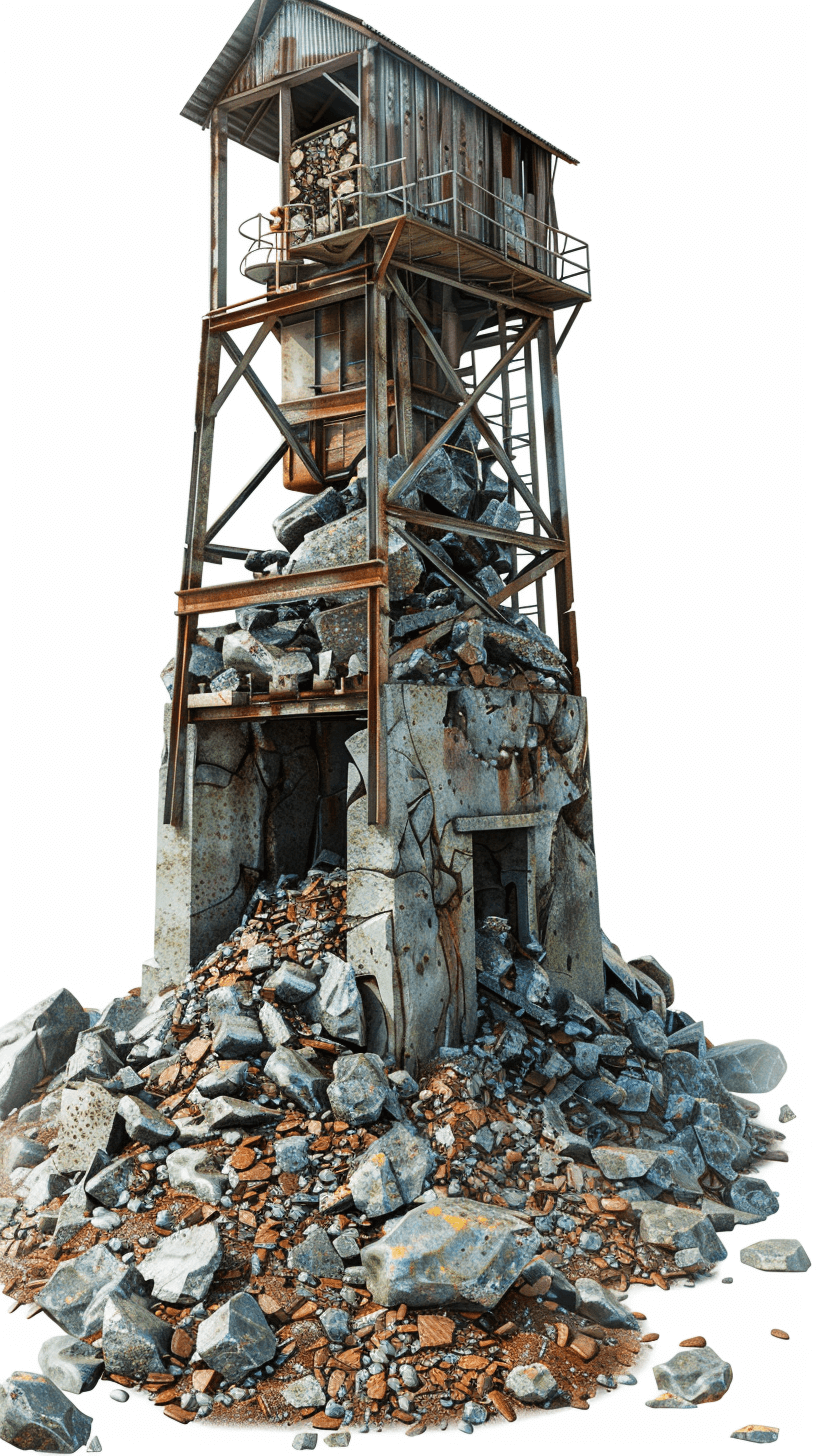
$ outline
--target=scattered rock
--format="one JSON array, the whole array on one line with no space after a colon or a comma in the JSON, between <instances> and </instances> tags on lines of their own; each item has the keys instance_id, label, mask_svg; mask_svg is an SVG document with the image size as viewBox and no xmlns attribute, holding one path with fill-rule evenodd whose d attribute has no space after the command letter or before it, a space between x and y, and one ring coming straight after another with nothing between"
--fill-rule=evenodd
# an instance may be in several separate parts
<instances>
[{"instance_id":1,"label":"scattered rock","mask_svg":"<svg viewBox=\"0 0 816 1456\"><path fill-rule=\"evenodd\" d=\"M38 1303L63 1330L79 1339L85 1339L102 1328L102 1315L109 1296L115 1293L124 1297L147 1296L147 1289L138 1269L132 1265L122 1265L104 1243L73 1259L61 1263L47 1283L38 1293Z\"/></svg>"},{"instance_id":2,"label":"scattered rock","mask_svg":"<svg viewBox=\"0 0 816 1456\"><path fill-rule=\"evenodd\" d=\"M310 1114L319 1114L328 1104L326 1092L330 1081L304 1057L298 1052L285 1046L279 1046L266 1063L264 1070L266 1077L278 1085L284 1093Z\"/></svg>"},{"instance_id":3,"label":"scattered rock","mask_svg":"<svg viewBox=\"0 0 816 1456\"><path fill-rule=\"evenodd\" d=\"M767 1444L777 1441L779 1433L779 1428L764 1425L752 1424L738 1429L731 1433L731 1438L758 1444Z\"/></svg>"},{"instance_id":4,"label":"scattered rock","mask_svg":"<svg viewBox=\"0 0 816 1456\"><path fill-rule=\"evenodd\" d=\"M128 1136L131 1140L154 1147L170 1141L175 1137L177 1129L175 1124L138 1098L129 1095L122 1097L118 1105L119 1114L124 1121Z\"/></svg>"},{"instance_id":5,"label":"scattered rock","mask_svg":"<svg viewBox=\"0 0 816 1456\"><path fill-rule=\"evenodd\" d=\"M172 1327L157 1318L137 1299L118 1292L112 1292L104 1305L102 1328L102 1348L106 1369L109 1373L121 1375L141 1382L149 1373L165 1373L164 1358L169 1355Z\"/></svg>"},{"instance_id":6,"label":"scattered rock","mask_svg":"<svg viewBox=\"0 0 816 1456\"><path fill-rule=\"evenodd\" d=\"M256 1300L245 1292L232 1297L198 1326L196 1349L203 1362L232 1382L239 1381L247 1374L274 1358L277 1348L277 1339L270 1329Z\"/></svg>"},{"instance_id":7,"label":"scattered rock","mask_svg":"<svg viewBox=\"0 0 816 1456\"><path fill-rule=\"evenodd\" d=\"M330 1278L342 1278L344 1271L343 1261L336 1251L324 1230L317 1225L312 1225L303 1241L291 1249L287 1257L287 1268L308 1272L315 1279Z\"/></svg>"},{"instance_id":8,"label":"scattered rock","mask_svg":"<svg viewBox=\"0 0 816 1456\"><path fill-rule=\"evenodd\" d=\"M357 1208L370 1217L379 1217L395 1210L419 1195L436 1159L427 1141L409 1125L397 1124L384 1135L371 1144L349 1178L349 1188Z\"/></svg>"},{"instance_id":9,"label":"scattered rock","mask_svg":"<svg viewBox=\"0 0 816 1456\"><path fill-rule=\"evenodd\" d=\"M282 1394L285 1402L296 1409L324 1408L326 1402L326 1394L316 1377L312 1375L307 1375L283 1387Z\"/></svg>"},{"instance_id":10,"label":"scattered rock","mask_svg":"<svg viewBox=\"0 0 816 1456\"><path fill-rule=\"evenodd\" d=\"M354 966L330 953L324 957L325 969L314 998L316 1015L328 1035L364 1047L366 1028L362 1001L357 986Z\"/></svg>"},{"instance_id":11,"label":"scattered rock","mask_svg":"<svg viewBox=\"0 0 816 1456\"><path fill-rule=\"evenodd\" d=\"M727 1043L708 1049L707 1059L714 1063L724 1086L731 1092L750 1094L760 1094L771 1091L778 1085L788 1068L781 1051L772 1044L757 1039L746 1039Z\"/></svg>"},{"instance_id":12,"label":"scattered rock","mask_svg":"<svg viewBox=\"0 0 816 1456\"><path fill-rule=\"evenodd\" d=\"M334 1080L328 1086L327 1093L330 1105L336 1116L356 1127L379 1120L384 1110L397 1120L402 1116L398 1092L386 1074L381 1058L373 1053L361 1053L340 1057L335 1064Z\"/></svg>"},{"instance_id":13,"label":"scattered rock","mask_svg":"<svg viewBox=\"0 0 816 1456\"><path fill-rule=\"evenodd\" d=\"M145 1281L152 1284L153 1298L172 1305L194 1305L205 1299L222 1258L221 1238L216 1224L205 1224L181 1230L164 1239L142 1259L139 1272Z\"/></svg>"},{"instance_id":14,"label":"scattered rock","mask_svg":"<svg viewBox=\"0 0 816 1456\"><path fill-rule=\"evenodd\" d=\"M709 1264L727 1258L727 1252L706 1215L693 1209L678 1207L658 1201L642 1205L639 1234L641 1241L675 1250L699 1249L704 1260Z\"/></svg>"},{"instance_id":15,"label":"scattered rock","mask_svg":"<svg viewBox=\"0 0 816 1456\"><path fill-rule=\"evenodd\" d=\"M778 1328L774 1328L770 1331L772 1336L783 1340L789 1340L790 1337L788 1333Z\"/></svg>"},{"instance_id":16,"label":"scattered rock","mask_svg":"<svg viewBox=\"0 0 816 1456\"><path fill-rule=\"evenodd\" d=\"M709 1345L702 1348L684 1350L662 1365L655 1366L653 1371L657 1385L660 1390L697 1404L719 1401L730 1387L733 1375L730 1365L719 1357Z\"/></svg>"},{"instance_id":17,"label":"scattered rock","mask_svg":"<svg viewBox=\"0 0 816 1456\"><path fill-rule=\"evenodd\" d=\"M226 1176L222 1174L208 1149L199 1147L181 1149L169 1153L166 1162L169 1186L179 1191L191 1193L203 1201L217 1203L223 1195L228 1181Z\"/></svg>"},{"instance_id":18,"label":"scattered rock","mask_svg":"<svg viewBox=\"0 0 816 1456\"><path fill-rule=\"evenodd\" d=\"M576 1305L576 1312L608 1328L629 1329L638 1330L638 1322L633 1313L617 1301L612 1293L592 1278L580 1278L575 1281Z\"/></svg>"},{"instance_id":19,"label":"scattered rock","mask_svg":"<svg viewBox=\"0 0 816 1456\"><path fill-rule=\"evenodd\" d=\"M644 1402L648 1408L663 1409L697 1409L696 1403L685 1399L681 1396L669 1392L665 1392L655 1398Z\"/></svg>"},{"instance_id":20,"label":"scattered rock","mask_svg":"<svg viewBox=\"0 0 816 1456\"><path fill-rule=\"evenodd\" d=\"M125 1141L125 1126L119 1114L119 1099L94 1082L84 1081L78 1086L66 1086L62 1093L59 1118L59 1141L55 1156L56 1165L64 1174L88 1169L97 1148L112 1156L120 1151Z\"/></svg>"},{"instance_id":21,"label":"scattered rock","mask_svg":"<svg viewBox=\"0 0 816 1456\"><path fill-rule=\"evenodd\" d=\"M554 1397L558 1389L557 1382L546 1365L541 1363L533 1363L526 1365L518 1365L509 1370L505 1378L505 1389L517 1399L526 1404L542 1404Z\"/></svg>"},{"instance_id":22,"label":"scattered rock","mask_svg":"<svg viewBox=\"0 0 816 1456\"><path fill-rule=\"evenodd\" d=\"M42 1374L15 1371L0 1386L0 1439L20 1449L50 1452L71 1453L85 1445L90 1437L92 1420L74 1406L52 1381Z\"/></svg>"},{"instance_id":23,"label":"scattered rock","mask_svg":"<svg viewBox=\"0 0 816 1456\"><path fill-rule=\"evenodd\" d=\"M805 1272L810 1266L811 1262L801 1243L794 1239L767 1239L743 1248L740 1252L741 1262L755 1269L771 1272Z\"/></svg>"},{"instance_id":24,"label":"scattered rock","mask_svg":"<svg viewBox=\"0 0 816 1456\"><path fill-rule=\"evenodd\" d=\"M63 1391L73 1394L85 1393L96 1385L104 1368L104 1360L98 1349L69 1335L59 1335L46 1340L39 1350L38 1361L42 1373Z\"/></svg>"}]
</instances>

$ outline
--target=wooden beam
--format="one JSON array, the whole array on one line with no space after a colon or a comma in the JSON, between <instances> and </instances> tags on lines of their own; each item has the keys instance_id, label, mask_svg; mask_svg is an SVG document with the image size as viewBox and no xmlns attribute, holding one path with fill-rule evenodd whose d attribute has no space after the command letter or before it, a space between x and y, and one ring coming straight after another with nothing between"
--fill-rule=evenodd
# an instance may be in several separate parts
<instances>
[{"instance_id":1,"label":"wooden beam","mask_svg":"<svg viewBox=\"0 0 816 1456\"><path fill-rule=\"evenodd\" d=\"M227 170L228 120L226 114L218 108L212 114L210 125L211 151L211 254L210 309L224 307L227 299Z\"/></svg>"},{"instance_id":2,"label":"wooden beam","mask_svg":"<svg viewBox=\"0 0 816 1456\"><path fill-rule=\"evenodd\" d=\"M247 90L241 93L220 100L218 109L224 111L239 110L253 105L258 101L273 97L285 86L299 85L319 79L329 73L345 69L357 62L359 52L355 50L328 61L324 61L305 68L285 73L271 81Z\"/></svg>"},{"instance_id":3,"label":"wooden beam","mask_svg":"<svg viewBox=\"0 0 816 1456\"><path fill-rule=\"evenodd\" d=\"M567 554L559 565L555 575L559 647L567 658L574 683L579 680L577 658L573 656L577 639L572 625L566 619L573 605L573 583L569 549L570 541L559 389L554 323L551 318L539 330L538 343L545 451L548 480L550 512L558 534L564 542Z\"/></svg>"},{"instance_id":4,"label":"wooden beam","mask_svg":"<svg viewBox=\"0 0 816 1456\"><path fill-rule=\"evenodd\" d=\"M389 605L388 588L388 525L386 514L388 443L387 338L387 292L383 282L375 282L368 287L366 303L366 390L367 540L369 559L385 562L385 587L369 593L367 619L368 651L368 771L367 804L369 824L384 825L387 821L386 755L382 724L382 687L388 676ZM369 247L375 276L379 275L383 245L371 243Z\"/></svg>"},{"instance_id":5,"label":"wooden beam","mask_svg":"<svg viewBox=\"0 0 816 1456\"><path fill-rule=\"evenodd\" d=\"M281 434L315 480L324 488L326 483L324 477L311 453L297 436L279 407L252 369L248 366L244 369L243 376L276 425ZM241 363L244 356L239 348L226 332L217 336L226 351L236 363Z\"/></svg>"},{"instance_id":6,"label":"wooden beam","mask_svg":"<svg viewBox=\"0 0 816 1456\"><path fill-rule=\"evenodd\" d=\"M403 216L398 219L378 265L375 276L375 282L378 284L382 283L387 271L392 257L406 224L407 218Z\"/></svg>"}]
</instances>

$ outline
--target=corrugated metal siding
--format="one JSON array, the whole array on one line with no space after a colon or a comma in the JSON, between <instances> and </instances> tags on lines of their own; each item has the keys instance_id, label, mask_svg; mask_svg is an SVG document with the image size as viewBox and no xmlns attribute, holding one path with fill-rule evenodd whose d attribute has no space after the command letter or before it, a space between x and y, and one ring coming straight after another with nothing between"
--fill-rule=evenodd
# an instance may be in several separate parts
<instances>
[{"instance_id":1,"label":"corrugated metal siding","mask_svg":"<svg viewBox=\"0 0 816 1456\"><path fill-rule=\"evenodd\" d=\"M357 30L330 15L295 0L285 0L267 30L256 43L253 56L249 57L229 88L227 96L237 95L255 86L269 83L277 77L372 45L371 41Z\"/></svg>"}]
</instances>

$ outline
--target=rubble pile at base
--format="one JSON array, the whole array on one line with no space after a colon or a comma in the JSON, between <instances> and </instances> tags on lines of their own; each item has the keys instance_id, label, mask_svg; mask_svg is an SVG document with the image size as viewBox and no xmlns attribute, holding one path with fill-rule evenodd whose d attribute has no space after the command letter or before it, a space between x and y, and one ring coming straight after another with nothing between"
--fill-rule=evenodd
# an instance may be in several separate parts
<instances>
[{"instance_id":1,"label":"rubble pile at base","mask_svg":"<svg viewBox=\"0 0 816 1456\"><path fill-rule=\"evenodd\" d=\"M785 1070L780 1052L754 1040L711 1048L699 1021L673 1007L672 980L650 957L630 964L605 940L607 992L603 1011L551 989L543 956L514 942L506 921L486 920L478 932L479 1026L471 1046L443 1048L418 1080L366 1050L365 1013L353 968L344 960L345 874L340 868L257 890L242 924L181 986L142 1004L135 992L116 999L97 1016L62 991L1 1031L3 1108L0 1271L16 1302L35 1301L64 1333L46 1338L34 1393L68 1430L74 1418L59 1391L86 1391L103 1375L124 1387L140 1385L172 1419L308 1421L319 1430L399 1420L411 1429L453 1418L468 1427L534 1406L577 1405L624 1380L640 1349L639 1319L625 1300L639 1286L702 1278L726 1255L718 1232L763 1219L778 1206L755 1164L779 1156L780 1133L755 1124L756 1106L729 1089L769 1091ZM806 1268L806 1256L780 1257L782 1268Z\"/></svg>"},{"instance_id":2,"label":"rubble pile at base","mask_svg":"<svg viewBox=\"0 0 816 1456\"><path fill-rule=\"evenodd\" d=\"M533 620L504 601L493 617L437 568L441 561L485 600L500 592L513 569L510 547L480 535L462 537L450 531L439 540L419 525L412 529L428 554L422 553L392 527L389 532L389 559L391 679L464 686L527 688L531 682L553 691L571 691L571 680L565 657ZM339 597L299 599L278 607L262 605L237 609L236 622L198 629L189 661L188 693L337 691L344 679L356 679L367 673L365 593L351 590ZM245 565L257 576L325 568L366 561L366 476L362 472L348 487L300 498L273 523L281 547L248 555ZM477 459L478 431L467 422L452 445L438 449L400 504L511 531L518 530L522 516L508 498L508 484ZM398 455L388 462L388 481L395 483L407 464ZM166 687L172 693L175 665L172 659L161 673Z\"/></svg>"}]
</instances>

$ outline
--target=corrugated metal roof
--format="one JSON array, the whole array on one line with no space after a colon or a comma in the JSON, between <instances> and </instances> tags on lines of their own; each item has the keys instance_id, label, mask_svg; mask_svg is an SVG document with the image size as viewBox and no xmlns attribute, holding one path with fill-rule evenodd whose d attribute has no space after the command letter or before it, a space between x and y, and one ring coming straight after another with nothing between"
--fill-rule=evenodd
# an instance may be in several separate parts
<instances>
[{"instance_id":1,"label":"corrugated metal roof","mask_svg":"<svg viewBox=\"0 0 816 1456\"><path fill-rule=\"evenodd\" d=\"M210 112L249 59L254 41L265 33L286 0L253 0L252 4L215 61L180 113L204 127L208 123ZM378 42L451 89L464 96L518 132L567 162L577 165L577 159L531 131L441 72L356 17L327 4L312 5L309 0L303 0L304 4L316 12L316 20L320 12L337 17L363 35ZM238 123L234 113L230 118L230 138L240 140L241 130L246 126L246 117ZM270 125L264 128L264 151L268 148L272 135L271 118ZM259 136L254 132L247 144L261 149ZM277 144L277 118L274 126L275 148Z\"/></svg>"}]
</instances>

